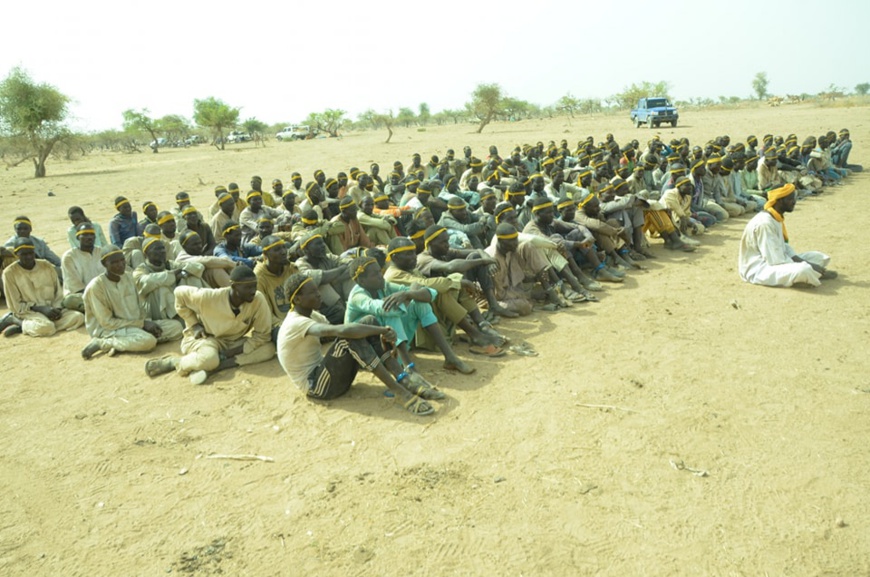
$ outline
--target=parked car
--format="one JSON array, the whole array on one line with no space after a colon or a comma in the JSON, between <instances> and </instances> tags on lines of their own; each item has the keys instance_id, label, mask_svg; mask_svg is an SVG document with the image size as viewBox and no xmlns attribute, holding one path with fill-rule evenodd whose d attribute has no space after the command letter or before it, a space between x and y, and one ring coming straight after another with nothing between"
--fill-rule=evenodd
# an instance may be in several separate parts
<instances>
[{"instance_id":1,"label":"parked car","mask_svg":"<svg viewBox=\"0 0 870 577\"><path fill-rule=\"evenodd\" d=\"M149 145L152 149L160 147L164 147L167 146L168 142L166 138L161 137L154 140L152 140Z\"/></svg>"},{"instance_id":2,"label":"parked car","mask_svg":"<svg viewBox=\"0 0 870 577\"><path fill-rule=\"evenodd\" d=\"M231 131L226 137L226 143L235 143L251 141L252 139L251 135L245 132L239 131Z\"/></svg>"},{"instance_id":3,"label":"parked car","mask_svg":"<svg viewBox=\"0 0 870 577\"><path fill-rule=\"evenodd\" d=\"M205 138L199 135L191 135L184 140L184 144L188 146L200 144L206 142Z\"/></svg>"},{"instance_id":4,"label":"parked car","mask_svg":"<svg viewBox=\"0 0 870 577\"><path fill-rule=\"evenodd\" d=\"M289 140L291 141L296 140L304 140L316 136L317 132L306 125L292 125L286 127L276 134L276 139L280 141Z\"/></svg>"},{"instance_id":5,"label":"parked car","mask_svg":"<svg viewBox=\"0 0 870 577\"><path fill-rule=\"evenodd\" d=\"M646 124L651 128L658 127L663 123L670 123L672 127L676 127L678 122L679 116L677 109L671 105L667 98L659 97L641 98L636 108L631 110L630 117L639 129L642 124Z\"/></svg>"}]
</instances>

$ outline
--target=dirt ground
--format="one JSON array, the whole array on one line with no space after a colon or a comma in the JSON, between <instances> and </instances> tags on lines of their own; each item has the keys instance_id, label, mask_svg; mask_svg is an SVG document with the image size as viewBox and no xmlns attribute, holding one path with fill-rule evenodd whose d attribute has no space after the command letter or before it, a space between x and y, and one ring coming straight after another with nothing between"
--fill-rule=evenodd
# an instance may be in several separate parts
<instances>
[{"instance_id":1,"label":"dirt ground","mask_svg":"<svg viewBox=\"0 0 870 577\"><path fill-rule=\"evenodd\" d=\"M657 240L647 272L631 273L623 286L608 286L599 302L500 324L507 336L532 343L540 356L481 360L456 347L478 370L468 377L444 373L437 357L423 353L421 367L449 393L433 418L416 418L391 404L369 374L363 374L347 397L325 404L311 404L287 381L276 361L221 374L201 388L171 374L151 381L143 372L145 356L131 355L82 361L78 353L87 341L84 330L40 340L20 336L0 342L0 572L4 575L140 575L177 574L278 575L870 575L870 501L868 497L870 381L867 248L857 231L870 229L869 179L865 172L816 199L803 200L787 221L794 246L830 253L841 278L812 291L747 286L736 274L736 257L745 217L713 228L694 255L666 253ZM106 227L116 194L169 207L177 190L189 190L197 207L208 207L215 184L247 183L253 174L289 181L290 172L336 171L428 155L470 144L479 156L494 142L505 152L518 143L614 135L619 142L652 136L620 116L491 125L479 136L470 125L397 130L391 145L381 131L308 142L235 145L223 153L207 146L134 155L100 152L74 162L50 161L47 179L33 180L28 165L0 173L0 199L8 235L15 215L26 214L57 253L65 251L66 207L77 203ZM725 133L742 140L749 134L816 134L849 126L856 144L851 161L870 166L870 109L797 106L724 111L684 111L680 128L660 130L663 138L686 135L694 144ZM273 462L208 459L213 454L253 454L271 457Z\"/></svg>"}]
</instances>

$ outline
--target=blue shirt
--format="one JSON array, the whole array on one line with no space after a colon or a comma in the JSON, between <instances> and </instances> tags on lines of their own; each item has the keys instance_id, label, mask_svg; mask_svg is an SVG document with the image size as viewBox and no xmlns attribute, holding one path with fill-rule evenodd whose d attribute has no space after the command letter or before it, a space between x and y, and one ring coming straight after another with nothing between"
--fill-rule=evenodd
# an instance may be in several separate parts
<instances>
[{"instance_id":1,"label":"blue shirt","mask_svg":"<svg viewBox=\"0 0 870 577\"><path fill-rule=\"evenodd\" d=\"M255 263L251 258L263 255L261 247L251 244L242 244L238 249L230 250L224 241L217 245L214 250L214 256L226 257L236 262L240 262L252 269L254 268Z\"/></svg>"},{"instance_id":2,"label":"blue shirt","mask_svg":"<svg viewBox=\"0 0 870 577\"><path fill-rule=\"evenodd\" d=\"M119 213L115 214L109 222L109 232L110 242L117 247L123 247L125 241L129 238L137 236L137 225L138 223L137 214L134 210L130 217L126 217Z\"/></svg>"}]
</instances>

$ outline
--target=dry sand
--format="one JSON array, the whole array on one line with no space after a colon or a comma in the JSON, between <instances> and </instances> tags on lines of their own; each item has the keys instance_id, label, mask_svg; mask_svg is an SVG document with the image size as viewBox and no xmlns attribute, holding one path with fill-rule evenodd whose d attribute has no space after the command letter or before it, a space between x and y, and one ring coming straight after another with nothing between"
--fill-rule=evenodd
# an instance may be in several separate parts
<instances>
[{"instance_id":1,"label":"dry sand","mask_svg":"<svg viewBox=\"0 0 870 577\"><path fill-rule=\"evenodd\" d=\"M868 294L866 232L870 227L867 173L817 199L802 201L787 222L795 247L829 252L841 278L814 290L778 290L746 285L735 272L738 242L746 217L714 228L694 255L667 253L657 244L646 273L633 273L623 286L608 286L599 303L501 324L511 338L531 342L541 356L482 360L458 349L479 370L471 377L447 375L434 355L421 355L423 369L450 394L434 418L415 418L389 403L371 376L363 374L348 396L327 404L311 404L288 382L276 362L223 373L201 388L171 374L151 381L143 372L144 355L80 360L85 330L41 340L21 336L0 342L0 487L0 575L152 575L178 573L245 575L870 575L869 421ZM0 174L4 223L24 212L59 254L65 249L66 208L77 203L106 227L116 194L171 207L175 191L188 190L202 209L211 203L213 186L235 180L245 187L251 175L289 180L290 171L333 173L376 160L383 165L470 144L479 155L494 142L504 151L519 143L613 133L618 141L651 136L623 116L494 124L478 136L469 125L397 130L390 146L380 131L311 142L236 145L221 153L208 146L135 155L98 153L74 162L49 161L47 179L33 180L27 165ZM814 134L849 126L856 144L851 161L870 166L868 109L801 106L724 111L684 111L681 127L660 132L702 142L715 135ZM213 453L269 455L274 463L207 459ZM704 477L672 467L672 462L708 472Z\"/></svg>"}]
</instances>

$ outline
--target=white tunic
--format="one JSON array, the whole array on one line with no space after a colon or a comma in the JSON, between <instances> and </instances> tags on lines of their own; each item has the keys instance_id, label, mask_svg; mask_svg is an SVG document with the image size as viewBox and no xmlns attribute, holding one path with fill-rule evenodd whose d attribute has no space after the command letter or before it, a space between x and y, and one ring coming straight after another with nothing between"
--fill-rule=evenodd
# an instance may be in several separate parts
<instances>
[{"instance_id":1,"label":"white tunic","mask_svg":"<svg viewBox=\"0 0 870 577\"><path fill-rule=\"evenodd\" d=\"M782 232L782 226L769 212L763 211L755 215L747 224L741 240L738 261L738 268L741 278L749 283L771 286L789 287L796 283L804 283L819 287L821 275L813 269L809 262L825 268L831 259L821 252L796 253L789 244L785 242ZM808 262L793 262L792 256L796 256Z\"/></svg>"}]
</instances>

